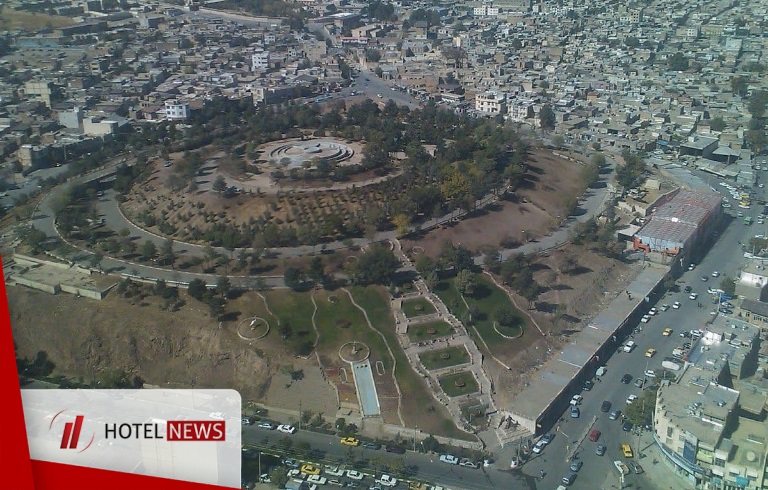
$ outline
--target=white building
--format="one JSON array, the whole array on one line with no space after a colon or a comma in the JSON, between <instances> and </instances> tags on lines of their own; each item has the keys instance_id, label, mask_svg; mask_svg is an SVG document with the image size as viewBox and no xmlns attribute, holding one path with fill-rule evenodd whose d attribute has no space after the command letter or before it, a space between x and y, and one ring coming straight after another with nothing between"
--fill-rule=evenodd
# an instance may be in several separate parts
<instances>
[{"instance_id":1,"label":"white building","mask_svg":"<svg viewBox=\"0 0 768 490\"><path fill-rule=\"evenodd\" d=\"M483 114L492 115L504 114L506 111L505 105L506 101L506 97L504 94L500 94L496 92L487 92L484 94L478 94L475 99L475 110Z\"/></svg>"},{"instance_id":2,"label":"white building","mask_svg":"<svg viewBox=\"0 0 768 490\"><path fill-rule=\"evenodd\" d=\"M252 54L251 61L251 65L253 72L261 69L265 69L269 67L270 55L269 51L263 50L259 50Z\"/></svg>"},{"instance_id":3,"label":"white building","mask_svg":"<svg viewBox=\"0 0 768 490\"><path fill-rule=\"evenodd\" d=\"M169 119L180 120L187 119L189 115L189 104L180 101L176 99L170 99L165 101L165 110L166 118Z\"/></svg>"},{"instance_id":4,"label":"white building","mask_svg":"<svg viewBox=\"0 0 768 490\"><path fill-rule=\"evenodd\" d=\"M499 15L499 8L494 6L490 4L485 4L479 7L474 7L473 12L474 17L494 17Z\"/></svg>"}]
</instances>

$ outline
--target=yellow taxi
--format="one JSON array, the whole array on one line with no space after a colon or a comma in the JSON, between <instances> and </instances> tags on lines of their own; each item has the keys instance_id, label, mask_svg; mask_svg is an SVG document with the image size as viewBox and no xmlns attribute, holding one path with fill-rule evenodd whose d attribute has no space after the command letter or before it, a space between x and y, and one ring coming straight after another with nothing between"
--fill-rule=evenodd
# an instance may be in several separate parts
<instances>
[{"instance_id":1,"label":"yellow taxi","mask_svg":"<svg viewBox=\"0 0 768 490\"><path fill-rule=\"evenodd\" d=\"M646 350L645 355L646 357L650 357L649 358L654 356L656 352L656 350L652 348L650 348Z\"/></svg>"},{"instance_id":2,"label":"yellow taxi","mask_svg":"<svg viewBox=\"0 0 768 490\"><path fill-rule=\"evenodd\" d=\"M307 475L319 475L321 470L317 467L309 464L303 464L300 468L300 472Z\"/></svg>"},{"instance_id":3,"label":"yellow taxi","mask_svg":"<svg viewBox=\"0 0 768 490\"><path fill-rule=\"evenodd\" d=\"M625 458L631 458L633 457L633 453L630 445L626 444L621 444L620 448L622 453Z\"/></svg>"},{"instance_id":4,"label":"yellow taxi","mask_svg":"<svg viewBox=\"0 0 768 490\"><path fill-rule=\"evenodd\" d=\"M663 336L670 336L672 332L672 329L668 327L663 330Z\"/></svg>"},{"instance_id":5,"label":"yellow taxi","mask_svg":"<svg viewBox=\"0 0 768 490\"><path fill-rule=\"evenodd\" d=\"M345 437L340 439L340 441L342 445L351 446L355 447L360 445L360 441L353 437Z\"/></svg>"}]
</instances>

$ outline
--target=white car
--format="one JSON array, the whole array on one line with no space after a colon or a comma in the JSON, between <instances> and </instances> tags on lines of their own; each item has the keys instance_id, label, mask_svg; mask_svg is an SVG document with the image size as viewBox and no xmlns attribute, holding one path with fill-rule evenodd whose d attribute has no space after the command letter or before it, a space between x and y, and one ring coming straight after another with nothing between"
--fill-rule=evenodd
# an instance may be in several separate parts
<instances>
[{"instance_id":1,"label":"white car","mask_svg":"<svg viewBox=\"0 0 768 490\"><path fill-rule=\"evenodd\" d=\"M547 443L543 440L539 440L534 446L532 449L532 453L538 454L542 452L542 450L546 447Z\"/></svg>"},{"instance_id":2,"label":"white car","mask_svg":"<svg viewBox=\"0 0 768 490\"><path fill-rule=\"evenodd\" d=\"M277 427L277 431L283 432L289 434L293 434L297 432L296 428L290 425L284 424L282 424Z\"/></svg>"},{"instance_id":3,"label":"white car","mask_svg":"<svg viewBox=\"0 0 768 490\"><path fill-rule=\"evenodd\" d=\"M375 480L375 482L380 484L380 485L389 487L393 487L397 486L398 482L398 480L390 475L385 474L380 477L380 478Z\"/></svg>"},{"instance_id":4,"label":"white car","mask_svg":"<svg viewBox=\"0 0 768 490\"><path fill-rule=\"evenodd\" d=\"M330 476L344 476L345 472L346 471L342 468L337 467L339 466L332 466L328 467L325 467L324 472L326 474Z\"/></svg>"},{"instance_id":5,"label":"white car","mask_svg":"<svg viewBox=\"0 0 768 490\"><path fill-rule=\"evenodd\" d=\"M667 311L668 310L670 306L667 304L662 304L660 308L662 312L663 311Z\"/></svg>"},{"instance_id":6,"label":"white car","mask_svg":"<svg viewBox=\"0 0 768 490\"><path fill-rule=\"evenodd\" d=\"M658 311L658 310L654 307L649 310L648 314L652 316L656 315Z\"/></svg>"},{"instance_id":7,"label":"white car","mask_svg":"<svg viewBox=\"0 0 768 490\"><path fill-rule=\"evenodd\" d=\"M306 480L307 481L311 483L315 483L319 485L323 485L326 484L327 480L325 477L318 475L309 475Z\"/></svg>"},{"instance_id":8,"label":"white car","mask_svg":"<svg viewBox=\"0 0 768 490\"><path fill-rule=\"evenodd\" d=\"M627 405L631 404L638 399L638 396L634 394L630 394L626 401Z\"/></svg>"},{"instance_id":9,"label":"white car","mask_svg":"<svg viewBox=\"0 0 768 490\"><path fill-rule=\"evenodd\" d=\"M720 273L717 271L713 271L711 275L716 278L717 277L719 277Z\"/></svg>"},{"instance_id":10,"label":"white car","mask_svg":"<svg viewBox=\"0 0 768 490\"><path fill-rule=\"evenodd\" d=\"M268 422L260 422L257 427L264 429L273 430L275 429L275 427L272 423Z\"/></svg>"},{"instance_id":11,"label":"white car","mask_svg":"<svg viewBox=\"0 0 768 490\"><path fill-rule=\"evenodd\" d=\"M654 370L647 369L649 370L645 370L644 375L645 377L654 378L656 377L656 374Z\"/></svg>"},{"instance_id":12,"label":"white car","mask_svg":"<svg viewBox=\"0 0 768 490\"><path fill-rule=\"evenodd\" d=\"M460 459L455 456L447 454L444 454L439 456L439 460L442 462L449 464L458 464Z\"/></svg>"},{"instance_id":13,"label":"white car","mask_svg":"<svg viewBox=\"0 0 768 490\"><path fill-rule=\"evenodd\" d=\"M695 269L695 264L690 264L688 268L689 271L691 271Z\"/></svg>"},{"instance_id":14,"label":"white car","mask_svg":"<svg viewBox=\"0 0 768 490\"><path fill-rule=\"evenodd\" d=\"M573 396L569 404L575 406L580 404L583 400L583 396L577 394Z\"/></svg>"},{"instance_id":15,"label":"white car","mask_svg":"<svg viewBox=\"0 0 768 490\"><path fill-rule=\"evenodd\" d=\"M364 474L355 470L347 470L346 473L346 477L358 481L363 479L364 478Z\"/></svg>"},{"instance_id":16,"label":"white car","mask_svg":"<svg viewBox=\"0 0 768 490\"><path fill-rule=\"evenodd\" d=\"M689 299L694 300L696 300L699 294L694 292L689 295Z\"/></svg>"},{"instance_id":17,"label":"white car","mask_svg":"<svg viewBox=\"0 0 768 490\"><path fill-rule=\"evenodd\" d=\"M679 301L675 301L672 306L673 309L679 309L681 305Z\"/></svg>"},{"instance_id":18,"label":"white car","mask_svg":"<svg viewBox=\"0 0 768 490\"><path fill-rule=\"evenodd\" d=\"M646 314L647 315L643 315L640 321L643 323L648 323L651 317L650 316Z\"/></svg>"}]
</instances>

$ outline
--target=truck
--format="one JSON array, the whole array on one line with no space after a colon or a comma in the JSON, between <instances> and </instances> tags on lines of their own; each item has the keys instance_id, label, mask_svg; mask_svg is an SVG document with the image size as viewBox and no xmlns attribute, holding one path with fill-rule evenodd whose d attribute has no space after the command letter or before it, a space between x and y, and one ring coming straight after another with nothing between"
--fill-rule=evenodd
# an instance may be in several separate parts
<instances>
[{"instance_id":1,"label":"truck","mask_svg":"<svg viewBox=\"0 0 768 490\"><path fill-rule=\"evenodd\" d=\"M744 218L744 224L748 226L752 224L754 218L747 216L745 217Z\"/></svg>"},{"instance_id":2,"label":"truck","mask_svg":"<svg viewBox=\"0 0 768 490\"><path fill-rule=\"evenodd\" d=\"M616 469L623 475L628 475L630 471L628 466L623 462L619 460L617 460L613 462Z\"/></svg>"}]
</instances>

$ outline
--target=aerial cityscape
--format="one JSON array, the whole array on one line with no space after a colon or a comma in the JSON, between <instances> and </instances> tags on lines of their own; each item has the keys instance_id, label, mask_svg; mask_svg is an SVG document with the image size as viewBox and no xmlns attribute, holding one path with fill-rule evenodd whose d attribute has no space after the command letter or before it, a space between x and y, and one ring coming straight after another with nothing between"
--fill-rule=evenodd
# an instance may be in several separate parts
<instances>
[{"instance_id":1,"label":"aerial cityscape","mask_svg":"<svg viewBox=\"0 0 768 490\"><path fill-rule=\"evenodd\" d=\"M577 489L768 490L768 3L731 0L596 2L561 0L445 1L389 0L8 0L0 2L0 248L21 388L232 388L242 396L242 488Z\"/></svg>"}]
</instances>

